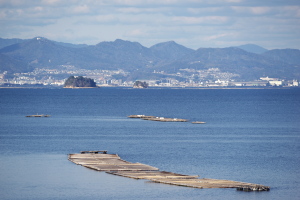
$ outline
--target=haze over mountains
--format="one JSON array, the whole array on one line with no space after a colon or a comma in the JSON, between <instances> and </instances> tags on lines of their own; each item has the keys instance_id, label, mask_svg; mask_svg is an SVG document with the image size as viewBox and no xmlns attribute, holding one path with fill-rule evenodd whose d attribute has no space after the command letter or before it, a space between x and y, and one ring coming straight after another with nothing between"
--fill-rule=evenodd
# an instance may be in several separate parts
<instances>
[{"instance_id":1,"label":"haze over mountains","mask_svg":"<svg viewBox=\"0 0 300 200\"><path fill-rule=\"evenodd\" d=\"M155 71L162 71L172 74L176 74L181 69L192 69L199 70L213 68L219 68L221 71L239 74L238 80L256 80L263 76L274 77L284 79L300 79L300 50L296 49L284 49L268 50L253 44L236 47L220 48L200 48L196 50L191 49L178 44L172 41L160 43L147 48L136 42L126 41L118 39L112 42L101 42L96 45L79 45L57 42L40 37L27 40L15 39L0 39L0 74L7 70L8 73L25 72L31 71L35 68L56 68L62 65L73 65L78 68L87 69L104 69L111 70L122 69L131 73L138 79L155 78L161 75L152 73Z\"/></svg>"}]
</instances>

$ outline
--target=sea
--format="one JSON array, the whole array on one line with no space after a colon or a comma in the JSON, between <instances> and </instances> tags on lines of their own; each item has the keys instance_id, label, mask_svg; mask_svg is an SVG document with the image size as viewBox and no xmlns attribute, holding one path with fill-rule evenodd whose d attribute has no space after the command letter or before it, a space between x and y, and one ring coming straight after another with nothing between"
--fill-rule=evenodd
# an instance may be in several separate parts
<instances>
[{"instance_id":1,"label":"sea","mask_svg":"<svg viewBox=\"0 0 300 200\"><path fill-rule=\"evenodd\" d=\"M177 199L192 200L196 199L213 200L230 200L234 199L253 200L300 199L300 88L280 89L183 89L159 88L155 89L111 88L79 89L33 89L27 88L11 89L1 88L0 93L0 200L56 200L133 199L157 199L162 200ZM198 175L203 178L223 179L260 184L272 187L270 191L256 192L244 192L232 188L216 189L198 189L151 182L147 180L138 180L112 175L102 172L92 170L68 161L68 154L78 153L90 150L106 150L110 153L119 155L123 159L133 163L138 162L156 167L161 170L189 175ZM155 116L188 119L188 122L159 122L128 118L129 115L151 115ZM36 114L46 114L52 116L38 118L25 116ZM202 121L206 124L192 124L193 121Z\"/></svg>"}]
</instances>

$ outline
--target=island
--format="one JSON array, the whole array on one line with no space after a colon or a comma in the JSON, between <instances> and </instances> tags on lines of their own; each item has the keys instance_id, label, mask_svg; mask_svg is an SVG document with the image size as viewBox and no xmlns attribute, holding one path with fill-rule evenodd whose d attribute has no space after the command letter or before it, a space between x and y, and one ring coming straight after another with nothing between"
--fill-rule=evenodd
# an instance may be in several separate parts
<instances>
[{"instance_id":1,"label":"island","mask_svg":"<svg viewBox=\"0 0 300 200\"><path fill-rule=\"evenodd\" d=\"M89 78L86 78L82 76L76 76L78 77L72 76L71 76L65 81L64 86L64 88L93 88L97 87L97 86L93 79Z\"/></svg>"},{"instance_id":2,"label":"island","mask_svg":"<svg viewBox=\"0 0 300 200\"><path fill-rule=\"evenodd\" d=\"M145 82L140 81L136 81L133 86L133 88L147 88L148 86L149 85Z\"/></svg>"}]
</instances>

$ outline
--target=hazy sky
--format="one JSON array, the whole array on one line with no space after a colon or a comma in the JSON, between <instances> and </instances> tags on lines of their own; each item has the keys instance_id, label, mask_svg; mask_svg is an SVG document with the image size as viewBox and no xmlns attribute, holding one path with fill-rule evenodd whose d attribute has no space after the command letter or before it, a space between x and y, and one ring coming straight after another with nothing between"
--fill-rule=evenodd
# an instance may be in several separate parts
<instances>
[{"instance_id":1,"label":"hazy sky","mask_svg":"<svg viewBox=\"0 0 300 200\"><path fill-rule=\"evenodd\" d=\"M187 47L195 49L202 47L225 47L253 43L268 49L283 48L293 48L300 49L300 0L0 0L0 38L19 38L26 39L41 36L57 41L81 44L96 44L103 41L112 41L120 39L138 42L147 47L158 43L172 40Z\"/></svg>"}]
</instances>

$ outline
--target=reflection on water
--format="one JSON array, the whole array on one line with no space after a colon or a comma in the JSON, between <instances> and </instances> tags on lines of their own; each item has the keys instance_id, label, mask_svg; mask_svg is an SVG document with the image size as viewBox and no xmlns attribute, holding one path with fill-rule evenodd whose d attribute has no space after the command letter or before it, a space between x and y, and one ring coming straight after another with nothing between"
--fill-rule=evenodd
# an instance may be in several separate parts
<instances>
[{"instance_id":1,"label":"reflection on water","mask_svg":"<svg viewBox=\"0 0 300 200\"><path fill-rule=\"evenodd\" d=\"M68 161L66 155L33 154L35 155L1 156L1 161L6 160L1 165L1 184L0 191L2 199L179 199L199 199L199 195L206 199L223 199L226 194L228 198L234 198L237 192L233 189L211 189L205 190L181 187L155 183L143 180L136 180L112 175L101 172L97 172L74 164ZM248 197L254 197L257 195L253 193L248 195ZM214 192L214 196L210 197L210 192ZM244 196L240 192L239 195Z\"/></svg>"}]
</instances>

